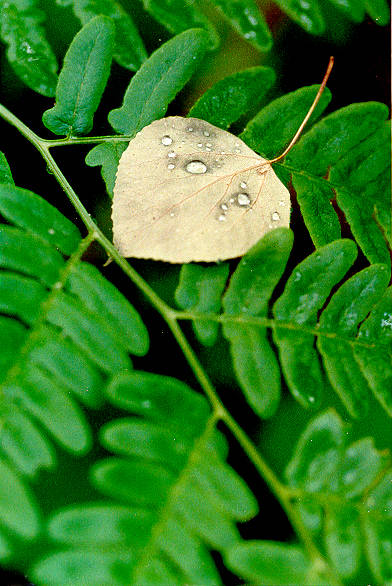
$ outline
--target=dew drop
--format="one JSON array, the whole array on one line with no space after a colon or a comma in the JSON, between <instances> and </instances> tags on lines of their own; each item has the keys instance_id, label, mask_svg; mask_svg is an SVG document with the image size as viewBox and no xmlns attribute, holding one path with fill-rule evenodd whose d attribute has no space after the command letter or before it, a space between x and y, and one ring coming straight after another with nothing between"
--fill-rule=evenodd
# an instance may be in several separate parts
<instances>
[{"instance_id":1,"label":"dew drop","mask_svg":"<svg viewBox=\"0 0 392 586\"><path fill-rule=\"evenodd\" d=\"M284 207L286 204L284 200L280 200L282 201L279 201L279 206Z\"/></svg>"},{"instance_id":2,"label":"dew drop","mask_svg":"<svg viewBox=\"0 0 392 586\"><path fill-rule=\"evenodd\" d=\"M223 214L221 214L218 218L219 221L221 222L226 221L226 216Z\"/></svg>"},{"instance_id":3,"label":"dew drop","mask_svg":"<svg viewBox=\"0 0 392 586\"><path fill-rule=\"evenodd\" d=\"M167 166L167 167L169 170L173 170L175 167L176 166L172 163L169 163Z\"/></svg>"},{"instance_id":4,"label":"dew drop","mask_svg":"<svg viewBox=\"0 0 392 586\"><path fill-rule=\"evenodd\" d=\"M239 205L241 206L245 206L249 205L250 201L248 194L244 193L239 193L237 196L237 200Z\"/></svg>"},{"instance_id":5,"label":"dew drop","mask_svg":"<svg viewBox=\"0 0 392 586\"><path fill-rule=\"evenodd\" d=\"M141 404L143 408L147 409L151 408L151 401L149 400L143 400Z\"/></svg>"},{"instance_id":6,"label":"dew drop","mask_svg":"<svg viewBox=\"0 0 392 586\"><path fill-rule=\"evenodd\" d=\"M225 151L221 151L222 156L223 155L226 154Z\"/></svg>"},{"instance_id":7,"label":"dew drop","mask_svg":"<svg viewBox=\"0 0 392 586\"><path fill-rule=\"evenodd\" d=\"M58 290L62 288L63 287L63 283L60 281L54 283L53 288Z\"/></svg>"},{"instance_id":8,"label":"dew drop","mask_svg":"<svg viewBox=\"0 0 392 586\"><path fill-rule=\"evenodd\" d=\"M193 130L193 127L188 127L187 131L188 129L188 132L193 132L194 128Z\"/></svg>"},{"instance_id":9,"label":"dew drop","mask_svg":"<svg viewBox=\"0 0 392 586\"><path fill-rule=\"evenodd\" d=\"M51 235L55 234L55 230L53 228L49 228L51 229L48 229L48 233Z\"/></svg>"},{"instance_id":10,"label":"dew drop","mask_svg":"<svg viewBox=\"0 0 392 586\"><path fill-rule=\"evenodd\" d=\"M206 145L206 147L211 148L212 147L212 143L207 142Z\"/></svg>"},{"instance_id":11,"label":"dew drop","mask_svg":"<svg viewBox=\"0 0 392 586\"><path fill-rule=\"evenodd\" d=\"M220 206L222 210L227 211L228 209L228 208L227 204L223 203L224 204L220 204L222 205Z\"/></svg>"},{"instance_id":12,"label":"dew drop","mask_svg":"<svg viewBox=\"0 0 392 586\"><path fill-rule=\"evenodd\" d=\"M210 147L206 147L206 151L209 152L211 151L211 148Z\"/></svg>"},{"instance_id":13,"label":"dew drop","mask_svg":"<svg viewBox=\"0 0 392 586\"><path fill-rule=\"evenodd\" d=\"M168 153L168 157L170 158L174 158L176 157L176 153L173 151L172 151Z\"/></svg>"},{"instance_id":14,"label":"dew drop","mask_svg":"<svg viewBox=\"0 0 392 586\"><path fill-rule=\"evenodd\" d=\"M242 189L246 189L247 188L247 184L246 182L242 182L241 181L240 186Z\"/></svg>"},{"instance_id":15,"label":"dew drop","mask_svg":"<svg viewBox=\"0 0 392 586\"><path fill-rule=\"evenodd\" d=\"M202 143L198 143L197 146L198 147L200 148L204 145Z\"/></svg>"},{"instance_id":16,"label":"dew drop","mask_svg":"<svg viewBox=\"0 0 392 586\"><path fill-rule=\"evenodd\" d=\"M238 147L234 149L234 152L238 154L241 152L241 148L240 150Z\"/></svg>"},{"instance_id":17,"label":"dew drop","mask_svg":"<svg viewBox=\"0 0 392 586\"><path fill-rule=\"evenodd\" d=\"M161 141L163 145L168 146L172 144L173 140L170 136L166 135L162 137Z\"/></svg>"},{"instance_id":18,"label":"dew drop","mask_svg":"<svg viewBox=\"0 0 392 586\"><path fill-rule=\"evenodd\" d=\"M174 217L175 215L175 213L174 212L170 212L169 216L170 214L170 217Z\"/></svg>"},{"instance_id":19,"label":"dew drop","mask_svg":"<svg viewBox=\"0 0 392 586\"><path fill-rule=\"evenodd\" d=\"M229 201L229 203L233 204L235 200L233 199L235 198L230 198Z\"/></svg>"},{"instance_id":20,"label":"dew drop","mask_svg":"<svg viewBox=\"0 0 392 586\"><path fill-rule=\"evenodd\" d=\"M210 135L211 134L207 131L204 131L203 134L204 136L209 137Z\"/></svg>"},{"instance_id":21,"label":"dew drop","mask_svg":"<svg viewBox=\"0 0 392 586\"><path fill-rule=\"evenodd\" d=\"M186 165L186 169L189 173L196 174L202 174L206 172L207 171L207 167L203 162L198 160L195 160L190 162Z\"/></svg>"},{"instance_id":22,"label":"dew drop","mask_svg":"<svg viewBox=\"0 0 392 586\"><path fill-rule=\"evenodd\" d=\"M280 220L280 216L278 212L276 212L276 211L272 213L271 217L273 221L277 221Z\"/></svg>"}]
</instances>

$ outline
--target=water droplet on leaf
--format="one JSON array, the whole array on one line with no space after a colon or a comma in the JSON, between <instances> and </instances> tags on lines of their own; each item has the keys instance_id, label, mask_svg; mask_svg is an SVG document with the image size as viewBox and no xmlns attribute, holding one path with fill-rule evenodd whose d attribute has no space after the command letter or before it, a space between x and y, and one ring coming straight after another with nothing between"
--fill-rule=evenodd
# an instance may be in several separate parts
<instances>
[{"instance_id":1,"label":"water droplet on leaf","mask_svg":"<svg viewBox=\"0 0 392 586\"><path fill-rule=\"evenodd\" d=\"M245 206L249 205L251 200L250 199L247 193L239 193L237 196L237 200L239 205L241 206Z\"/></svg>"},{"instance_id":2,"label":"water droplet on leaf","mask_svg":"<svg viewBox=\"0 0 392 586\"><path fill-rule=\"evenodd\" d=\"M186 165L186 169L189 173L196 174L202 174L206 173L207 169L207 167L203 162L198 160L195 160L190 162Z\"/></svg>"},{"instance_id":3,"label":"water droplet on leaf","mask_svg":"<svg viewBox=\"0 0 392 586\"><path fill-rule=\"evenodd\" d=\"M167 146L171 145L173 141L171 137L167 135L166 135L162 137L161 141L163 145Z\"/></svg>"}]
</instances>

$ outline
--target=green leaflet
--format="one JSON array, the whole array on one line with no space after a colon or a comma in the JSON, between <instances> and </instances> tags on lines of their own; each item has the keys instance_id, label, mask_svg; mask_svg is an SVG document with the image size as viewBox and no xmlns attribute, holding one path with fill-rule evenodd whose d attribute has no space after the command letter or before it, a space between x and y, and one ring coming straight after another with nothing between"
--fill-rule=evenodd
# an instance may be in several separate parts
<instances>
[{"instance_id":1,"label":"green leaflet","mask_svg":"<svg viewBox=\"0 0 392 586\"><path fill-rule=\"evenodd\" d=\"M36 0L10 0L1 4L0 16L1 28L1 38L8 45L7 58L18 77L29 87L35 91L45 96L54 97L57 80L57 63L56 58L47 40L43 26L45 19L45 14L38 8L39 4Z\"/></svg>"},{"instance_id":2,"label":"green leaflet","mask_svg":"<svg viewBox=\"0 0 392 586\"><path fill-rule=\"evenodd\" d=\"M107 193L112 199L118 165L122 154L127 147L127 142L116 142L106 142L99 144L92 148L86 156L85 161L88 166L101 166L101 174L106 186Z\"/></svg>"},{"instance_id":3,"label":"green leaflet","mask_svg":"<svg viewBox=\"0 0 392 586\"><path fill-rule=\"evenodd\" d=\"M361 325L359 331L358 338L365 341L370 340L381 344L385 344L385 351L382 345L379 351L376 346L372 348L357 346L354 349L354 354L368 383L374 394L385 410L392 416L392 366L389 353L390 349L392 334L392 288L388 288L384 295L371 312L369 316Z\"/></svg>"},{"instance_id":4,"label":"green leaflet","mask_svg":"<svg viewBox=\"0 0 392 586\"><path fill-rule=\"evenodd\" d=\"M176 35L192 28L200 28L205 30L208 34L208 44L210 49L216 49L219 44L219 38L215 29L211 22L197 6L194 2L187 0L143 0L143 4L146 10L159 22L172 33Z\"/></svg>"},{"instance_id":5,"label":"green leaflet","mask_svg":"<svg viewBox=\"0 0 392 586\"><path fill-rule=\"evenodd\" d=\"M109 122L117 132L133 136L143 128L157 118L164 116L168 105L193 74L207 49L208 36L203 30L191 29L178 35L163 45L151 55L132 79L125 94L122 107L109 112Z\"/></svg>"},{"instance_id":6,"label":"green leaflet","mask_svg":"<svg viewBox=\"0 0 392 586\"><path fill-rule=\"evenodd\" d=\"M205 266L192 263L181 266L179 283L175 292L175 299L177 303L182 309L191 310L195 312L206 313L219 313L221 306L221 296L225 287L229 271L229 267L228 262L213 266ZM219 329L219 324L213 321L201 320L193 320L193 327L198 340L203 344L207 346L212 346L216 341Z\"/></svg>"},{"instance_id":7,"label":"green leaflet","mask_svg":"<svg viewBox=\"0 0 392 586\"><path fill-rule=\"evenodd\" d=\"M4 154L0 151L0 184L6 183L13 184L14 184L11 171L6 158Z\"/></svg>"},{"instance_id":8,"label":"green leaflet","mask_svg":"<svg viewBox=\"0 0 392 586\"><path fill-rule=\"evenodd\" d=\"M330 332L350 338L355 336L357 328L383 294L388 284L390 275L386 265L373 265L356 274L339 288L320 317L319 326L321 331ZM324 365L331 383L350 413L354 417L360 417L366 414L368 407L368 397L370 390L366 379L360 369L356 368L356 364L352 345L347 341L320 336L318 340L318 348L323 357ZM382 347L379 351L383 352Z\"/></svg>"},{"instance_id":9,"label":"green leaflet","mask_svg":"<svg viewBox=\"0 0 392 586\"><path fill-rule=\"evenodd\" d=\"M73 253L79 244L80 240L80 234L77 228L55 208L37 195L27 190L9 185L0 185L0 212L8 221L28 232L40 237L44 241L58 249L63 253L69 255Z\"/></svg>"},{"instance_id":10,"label":"green leaflet","mask_svg":"<svg viewBox=\"0 0 392 586\"><path fill-rule=\"evenodd\" d=\"M243 0L241 3L236 0L213 0L213 4L218 8L222 16L228 20L228 21L238 33L242 37L250 43L257 49L261 51L269 51L272 45L272 38L269 30L262 13L258 6L254 0Z\"/></svg>"},{"instance_id":11,"label":"green leaflet","mask_svg":"<svg viewBox=\"0 0 392 586\"><path fill-rule=\"evenodd\" d=\"M228 551L227 562L230 568L236 573L244 575L247 581L254 583L273 586L277 585L302 584L308 584L306 575L310 567L310 563L302 549L300 547L269 541L249 541L235 546Z\"/></svg>"},{"instance_id":12,"label":"green leaflet","mask_svg":"<svg viewBox=\"0 0 392 586\"><path fill-rule=\"evenodd\" d=\"M189 116L199 118L207 121L222 129L228 129L230 125L244 115L250 109L262 101L275 80L276 75L273 69L266 67L254 67L239 72L224 78L215 84L201 96L188 113Z\"/></svg>"},{"instance_id":13,"label":"green leaflet","mask_svg":"<svg viewBox=\"0 0 392 586\"><path fill-rule=\"evenodd\" d=\"M0 458L0 513L1 525L7 527L20 538L30 540L37 536L40 526L40 520L38 512L38 507L32 495L23 482L9 464L4 460Z\"/></svg>"},{"instance_id":14,"label":"green leaflet","mask_svg":"<svg viewBox=\"0 0 392 586\"><path fill-rule=\"evenodd\" d=\"M302 3L298 0L276 0L276 2L283 11L306 31L315 35L321 35L324 31L325 26L323 16L319 6L319 3L312 0L308 2Z\"/></svg>"},{"instance_id":15,"label":"green leaflet","mask_svg":"<svg viewBox=\"0 0 392 586\"><path fill-rule=\"evenodd\" d=\"M388 538L382 543L390 514L386 502L391 493L390 482L386 480L390 474L383 477L387 460L386 454L376 450L372 438L363 438L353 443L349 443L349 435L340 417L334 411L329 410L314 418L302 433L285 473L288 484L288 488L292 487L298 501L298 511L303 516L303 507L319 502L325 509L323 540L325 549L339 575L345 579L353 579L360 568L363 549L380 582L385 583L391 574L388 568L389 559L385 557ZM362 540L362 519L371 537L369 542ZM375 547L378 547L376 566L373 555Z\"/></svg>"},{"instance_id":16,"label":"green leaflet","mask_svg":"<svg viewBox=\"0 0 392 586\"><path fill-rule=\"evenodd\" d=\"M267 233L244 257L240 262L230 281L229 286L223 298L224 312L229 315L267 317L268 302L285 268L292 246L292 234L287 228L280 228ZM224 336L229 340L234 369L246 398L256 413L263 417L270 417L277 408L280 398L280 370L274 353L268 341L266 329L259 326L226 321L223 325Z\"/></svg>"},{"instance_id":17,"label":"green leaflet","mask_svg":"<svg viewBox=\"0 0 392 586\"><path fill-rule=\"evenodd\" d=\"M384 237L374 218L376 210L378 222L385 231L385 236L389 239L391 235L388 173L389 165L389 131L385 124L389 110L382 104L370 102L361 104L353 104L328 116L314 126L299 142L287 156L285 166L291 171L293 184L296 190L304 219L314 242L318 246L325 244L340 235L338 216L329 202L333 197L332 186L336 191L338 204L343 210L354 234L361 248L372 262L389 262L387 249ZM329 183L323 179L328 172Z\"/></svg>"},{"instance_id":18,"label":"green leaflet","mask_svg":"<svg viewBox=\"0 0 392 586\"><path fill-rule=\"evenodd\" d=\"M56 90L56 102L54 107L44 113L42 119L45 126L56 134L69 136L89 133L93 125L93 116L98 106L109 76L114 42L114 26L109 18L102 16L98 16L87 23L77 34L73 40L66 54Z\"/></svg>"},{"instance_id":19,"label":"green leaflet","mask_svg":"<svg viewBox=\"0 0 392 586\"><path fill-rule=\"evenodd\" d=\"M97 15L104 15L111 18L115 26L115 42L113 56L116 61L122 66L134 71L138 70L147 57L147 54L140 36L130 14L115 0L73 0L73 7L76 15L84 25Z\"/></svg>"},{"instance_id":20,"label":"green leaflet","mask_svg":"<svg viewBox=\"0 0 392 586\"><path fill-rule=\"evenodd\" d=\"M319 88L318 84L302 88L276 99L262 109L247 125L240 137L248 146L268 159L272 159L281 153L295 134L307 113ZM331 99L331 95L327 87L323 93L317 106L308 123L314 122L324 111Z\"/></svg>"},{"instance_id":21,"label":"green leaflet","mask_svg":"<svg viewBox=\"0 0 392 586\"><path fill-rule=\"evenodd\" d=\"M274 341L278 347L283 370L289 388L293 395L306 407L319 405L325 391L325 381L314 345L314 335L284 328L279 328L279 321L290 322L300 325L314 327L317 322L318 311L322 308L332 289L343 277L355 260L357 252L354 242L347 240L339 240L319 249L309 256L296 267L288 280L283 293L274 306L274 315L277 321L274 330Z\"/></svg>"}]
</instances>

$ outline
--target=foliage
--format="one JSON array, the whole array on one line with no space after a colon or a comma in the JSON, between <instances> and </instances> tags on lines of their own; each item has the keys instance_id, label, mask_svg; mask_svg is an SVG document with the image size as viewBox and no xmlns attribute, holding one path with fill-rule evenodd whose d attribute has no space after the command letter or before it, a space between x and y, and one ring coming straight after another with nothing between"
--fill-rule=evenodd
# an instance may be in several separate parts
<instances>
[{"instance_id":1,"label":"foliage","mask_svg":"<svg viewBox=\"0 0 392 586\"><path fill-rule=\"evenodd\" d=\"M78 213L78 226L40 195L15 185L6 154L0 153L0 339L1 343L0 510L0 558L4 566L19 569L38 585L227 584L226 571L238 580L259 584L358 584L391 582L392 474L389 451L376 448L378 442L355 424L376 412L388 430L392 413L391 381L392 293L390 282L387 112L384 105L376 102L349 105L322 117L332 95L325 91L302 138L284 160L273 166L282 180L294 190L315 250L305 254L297 227L272 230L237 263L183 265L171 285L171 269L161 264L159 278L166 287L165 294L141 275L116 251L52 157L52 149L97 144L86 156L87 166L101 166L108 194L112 193L118 161L127 143L142 128L176 106L175 98L202 65L219 36L197 3L183 3L182 20L168 19L178 2L143 2L146 9L176 35L148 57L125 7L115 2L61 2L64 11L72 8L84 26L75 35L64 58L56 89L47 71L55 72L35 3L3 2L9 60L18 73L37 92L56 96L56 103L42 115L46 128L64 138L42 139L2 105L0 115L35 146ZM234 73L214 85L198 98L188 112L225 129L234 125L247 145L268 158L278 155L290 141L313 100L319 86L305 86L266 103L276 76L272 68L257 66ZM296 441L287 448L283 470L268 465L262 450L246 433L257 434L248 421L280 422L289 394L310 414L302 432L295 427ZM156 328L138 292L159 312L195 376L188 384L151 366L163 325ZM109 110L108 121L117 134L88 137L105 89L112 90L109 74L112 57L135 73L118 108ZM255 4L219 1L212 3L237 31L259 48L270 43L266 25L254 16ZM265 519L264 497L270 498L243 464L244 452L286 515L296 536L278 541ZM221 398L206 371L229 353L233 376L245 397L235 394L236 417L229 412L231 386ZM314 34L320 34L324 23L315 3L278 2ZM385 22L384 2L364 3L349 2L352 20L362 21L365 11ZM93 265L95 246L99 245L121 270L123 280L110 268ZM40 58L32 62L12 50L27 41ZM193 346L185 334L187 320L193 324ZM351 231L342 239L342 212ZM282 428L274 449L287 442ZM245 538L251 519L258 533ZM249 36L248 22L257 28L257 34Z\"/></svg>"}]
</instances>

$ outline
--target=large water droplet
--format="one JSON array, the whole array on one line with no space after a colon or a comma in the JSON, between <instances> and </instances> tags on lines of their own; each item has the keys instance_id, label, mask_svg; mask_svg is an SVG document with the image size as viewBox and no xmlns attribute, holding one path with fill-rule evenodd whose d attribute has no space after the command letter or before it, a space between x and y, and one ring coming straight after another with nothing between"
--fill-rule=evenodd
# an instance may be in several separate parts
<instances>
[{"instance_id":1,"label":"large water droplet","mask_svg":"<svg viewBox=\"0 0 392 586\"><path fill-rule=\"evenodd\" d=\"M273 221L279 221L280 219L280 214L276 211L272 213L271 217Z\"/></svg>"},{"instance_id":2,"label":"large water droplet","mask_svg":"<svg viewBox=\"0 0 392 586\"><path fill-rule=\"evenodd\" d=\"M173 140L170 136L166 135L162 137L161 141L163 145L168 146L172 144Z\"/></svg>"},{"instance_id":3,"label":"large water droplet","mask_svg":"<svg viewBox=\"0 0 392 586\"><path fill-rule=\"evenodd\" d=\"M250 199L247 193L239 193L237 196L237 200L239 205L241 206L245 206L249 205L250 201Z\"/></svg>"},{"instance_id":4,"label":"large water droplet","mask_svg":"<svg viewBox=\"0 0 392 586\"><path fill-rule=\"evenodd\" d=\"M207 167L203 162L198 160L195 160L190 162L186 165L186 169L189 173L196 174L202 174L206 172L207 171Z\"/></svg>"}]
</instances>

